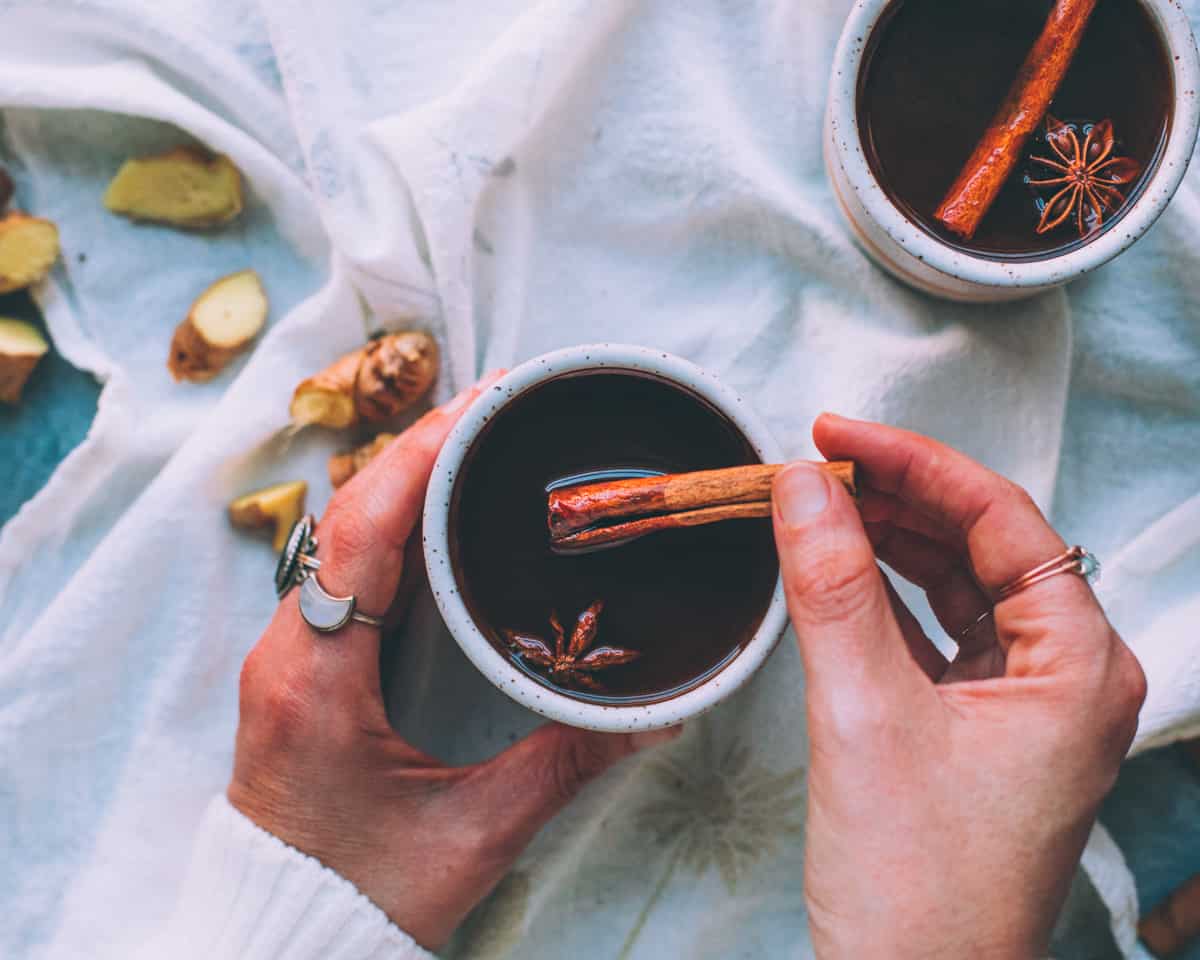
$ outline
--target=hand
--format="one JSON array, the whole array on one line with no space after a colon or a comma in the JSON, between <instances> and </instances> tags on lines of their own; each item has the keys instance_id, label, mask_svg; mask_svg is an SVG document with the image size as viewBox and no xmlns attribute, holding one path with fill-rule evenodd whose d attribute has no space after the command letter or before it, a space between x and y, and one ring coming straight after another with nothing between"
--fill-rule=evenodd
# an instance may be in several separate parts
<instances>
[{"instance_id":1,"label":"hand","mask_svg":"<svg viewBox=\"0 0 1200 960\"><path fill-rule=\"evenodd\" d=\"M789 608L805 665L811 751L805 890L813 943L822 958L1042 958L1099 805L1132 741L1145 691L1145 678L1134 656L1111 628L1085 580L1070 574L1055 576L996 604L993 618L969 633L953 663L948 665L879 571L875 556L924 589L941 625L954 638L990 606L996 590L1066 548L1024 491L942 444L900 430L823 415L814 428L815 443L828 458L858 460L866 482L860 509L819 471L799 464L780 473L774 488L776 533Z\"/></svg>"},{"instance_id":2,"label":"hand","mask_svg":"<svg viewBox=\"0 0 1200 960\"><path fill-rule=\"evenodd\" d=\"M587 782L636 749L675 737L678 729L634 735L605 735L549 724L484 764L451 768L413 748L390 729L380 688L380 630L354 622L331 636L318 635L302 620L293 590L247 659L242 671L235 769L228 790L229 801L253 822L349 879L424 947L439 949L470 910L495 886L531 839ZM419 519L426 487L437 453L458 416L494 376L419 421L336 493L319 525L320 582L333 595L355 594L366 613L388 610L401 582L408 544Z\"/></svg>"}]
</instances>

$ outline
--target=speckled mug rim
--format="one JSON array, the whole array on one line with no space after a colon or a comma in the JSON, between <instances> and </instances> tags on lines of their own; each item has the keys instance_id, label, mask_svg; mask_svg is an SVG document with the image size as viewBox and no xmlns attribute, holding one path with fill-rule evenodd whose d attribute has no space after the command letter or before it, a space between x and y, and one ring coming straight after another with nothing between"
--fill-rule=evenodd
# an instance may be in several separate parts
<instances>
[{"instance_id":1,"label":"speckled mug rim","mask_svg":"<svg viewBox=\"0 0 1200 960\"><path fill-rule=\"evenodd\" d=\"M1160 29L1172 71L1175 91L1171 127L1158 166L1117 226L1076 250L1032 260L995 260L958 250L933 236L898 209L877 180L862 147L857 114L857 96L859 72L872 35L892 0L856 0L849 14L834 55L829 98L828 120L836 159L870 218L897 244L930 267L959 280L995 287L1024 288L1056 285L1094 269L1124 252L1154 224L1175 194L1187 170L1200 127L1200 57L1187 15L1174 0L1140 0Z\"/></svg>"},{"instance_id":2,"label":"speckled mug rim","mask_svg":"<svg viewBox=\"0 0 1200 960\"><path fill-rule=\"evenodd\" d=\"M681 358L646 347L605 343L572 347L536 357L516 367L474 401L450 433L436 461L426 497L423 520L423 545L430 581L442 618L467 657L495 686L516 701L547 718L573 726L608 732L634 732L666 728L707 711L739 689L771 655L788 623L782 585L778 579L762 624L744 648L720 671L694 689L668 700L650 704L614 705L587 703L558 693L525 676L494 648L476 625L461 596L450 559L449 524L453 489L464 458L483 427L515 397L550 379L568 373L610 368L643 372L671 381L705 399L735 424L764 463L779 462L782 452L764 424L736 392L719 381L716 376Z\"/></svg>"}]
</instances>

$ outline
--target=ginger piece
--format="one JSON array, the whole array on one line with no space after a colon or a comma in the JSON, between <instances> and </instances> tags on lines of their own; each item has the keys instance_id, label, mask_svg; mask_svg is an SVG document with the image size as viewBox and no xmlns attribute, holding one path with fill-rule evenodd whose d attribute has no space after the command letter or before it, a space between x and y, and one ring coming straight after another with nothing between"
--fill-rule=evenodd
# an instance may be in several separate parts
<instances>
[{"instance_id":1,"label":"ginger piece","mask_svg":"<svg viewBox=\"0 0 1200 960\"><path fill-rule=\"evenodd\" d=\"M1197 874L1170 894L1168 898L1140 920L1138 927L1139 938L1157 957L1166 958L1175 956L1183 951L1200 936L1200 874Z\"/></svg>"},{"instance_id":2,"label":"ginger piece","mask_svg":"<svg viewBox=\"0 0 1200 960\"><path fill-rule=\"evenodd\" d=\"M10 212L0 220L0 293L6 293L25 288L41 280L48 272L59 256L59 236L57 228L51 221L32 217L15 210Z\"/></svg>"},{"instance_id":3,"label":"ginger piece","mask_svg":"<svg viewBox=\"0 0 1200 960\"><path fill-rule=\"evenodd\" d=\"M348 453L332 456L328 462L328 471L331 484L336 490L359 472L395 438L396 434L382 433L369 442Z\"/></svg>"},{"instance_id":4,"label":"ginger piece","mask_svg":"<svg viewBox=\"0 0 1200 960\"><path fill-rule=\"evenodd\" d=\"M297 427L316 424L339 429L351 426L361 421L378 422L396 415L416 402L432 385L438 370L438 351L436 343L429 334L418 331L406 331L384 336L341 358L316 375L303 381L295 390L290 407L291 418Z\"/></svg>"},{"instance_id":5,"label":"ginger piece","mask_svg":"<svg viewBox=\"0 0 1200 960\"><path fill-rule=\"evenodd\" d=\"M104 196L104 205L111 211L134 220L158 222L187 229L200 229L221 226L234 220L243 210L242 178L238 169L228 157L195 147L182 146L160 154L126 161L111 182Z\"/></svg>"},{"instance_id":6,"label":"ginger piece","mask_svg":"<svg viewBox=\"0 0 1200 960\"><path fill-rule=\"evenodd\" d=\"M341 358L318 374L304 381L295 389L288 411L296 427L317 424L338 428L344 428L356 423L355 387L358 372L364 356L365 347Z\"/></svg>"},{"instance_id":7,"label":"ginger piece","mask_svg":"<svg viewBox=\"0 0 1200 960\"><path fill-rule=\"evenodd\" d=\"M200 295L193 304L188 315L175 330L167 363L169 371L177 381L206 382L218 374L235 356L249 345L262 329L268 313L269 302L258 275L252 270L243 270L220 279Z\"/></svg>"},{"instance_id":8,"label":"ginger piece","mask_svg":"<svg viewBox=\"0 0 1200 960\"><path fill-rule=\"evenodd\" d=\"M5 213L15 193L15 186L9 174L2 168L0 168L0 215Z\"/></svg>"},{"instance_id":9,"label":"ginger piece","mask_svg":"<svg viewBox=\"0 0 1200 960\"><path fill-rule=\"evenodd\" d=\"M304 514L307 485L305 481L294 481L273 485L250 493L236 499L228 505L229 518L233 526L240 529L259 529L269 527L273 528L273 548L277 551L282 550L293 526Z\"/></svg>"},{"instance_id":10,"label":"ginger piece","mask_svg":"<svg viewBox=\"0 0 1200 960\"><path fill-rule=\"evenodd\" d=\"M48 344L39 331L28 323L16 319L0 318L0 402L18 404L24 386L39 361L48 352Z\"/></svg>"}]
</instances>

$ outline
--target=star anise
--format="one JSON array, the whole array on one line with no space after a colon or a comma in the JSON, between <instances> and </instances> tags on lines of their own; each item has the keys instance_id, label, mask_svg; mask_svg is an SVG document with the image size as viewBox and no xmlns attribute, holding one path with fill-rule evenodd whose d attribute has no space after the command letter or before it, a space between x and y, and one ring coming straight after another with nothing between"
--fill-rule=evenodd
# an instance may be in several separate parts
<instances>
[{"instance_id":1,"label":"star anise","mask_svg":"<svg viewBox=\"0 0 1200 960\"><path fill-rule=\"evenodd\" d=\"M598 632L598 619L603 607L603 601L596 601L579 615L568 644L565 632L555 612L551 612L549 622L554 635L553 649L542 637L511 630L502 630L503 635L510 648L528 662L547 669L552 680L563 686L573 686L602 693L604 688L591 674L597 671L631 662L640 656L640 652L608 646L599 647L588 651Z\"/></svg>"},{"instance_id":2,"label":"star anise","mask_svg":"<svg viewBox=\"0 0 1200 960\"><path fill-rule=\"evenodd\" d=\"M1044 205L1036 233L1043 234L1065 223L1073 214L1081 237L1087 236L1101 226L1106 212L1117 210L1126 199L1118 188L1133 183L1141 171L1140 163L1130 157L1114 156L1115 138L1111 119L1083 128L1084 140L1080 142L1080 130L1075 124L1065 123L1048 114L1045 121L1045 140L1054 154L1053 158L1034 155L1031 160L1060 174L1048 179L1026 181L1035 188L1061 187Z\"/></svg>"}]
</instances>

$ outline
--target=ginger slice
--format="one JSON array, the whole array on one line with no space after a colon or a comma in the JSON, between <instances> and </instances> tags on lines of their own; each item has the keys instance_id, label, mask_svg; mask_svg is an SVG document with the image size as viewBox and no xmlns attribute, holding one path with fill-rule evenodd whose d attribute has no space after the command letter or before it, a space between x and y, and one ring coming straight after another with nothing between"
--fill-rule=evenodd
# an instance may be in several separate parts
<instances>
[{"instance_id":1,"label":"ginger slice","mask_svg":"<svg viewBox=\"0 0 1200 960\"><path fill-rule=\"evenodd\" d=\"M415 403L432 385L438 370L438 351L436 343L429 334L419 331L405 331L384 336L339 359L324 370L297 386L290 405L290 414L297 428L313 424L342 429L360 422L378 422L396 415Z\"/></svg>"},{"instance_id":2,"label":"ginger slice","mask_svg":"<svg viewBox=\"0 0 1200 960\"><path fill-rule=\"evenodd\" d=\"M0 318L0 402L18 404L24 386L39 361L48 352L48 344L39 331L30 324L16 319Z\"/></svg>"},{"instance_id":3,"label":"ginger slice","mask_svg":"<svg viewBox=\"0 0 1200 960\"><path fill-rule=\"evenodd\" d=\"M0 220L0 293L6 293L25 288L41 280L48 272L59 256L59 237L57 227L51 221L32 217L15 210L10 212Z\"/></svg>"},{"instance_id":4,"label":"ginger slice","mask_svg":"<svg viewBox=\"0 0 1200 960\"><path fill-rule=\"evenodd\" d=\"M233 221L243 210L243 191L241 174L230 158L195 147L184 146L156 155L125 161L104 195L104 204L110 211L136 220L157 222L184 228L199 229L220 226Z\"/></svg>"},{"instance_id":5,"label":"ginger slice","mask_svg":"<svg viewBox=\"0 0 1200 960\"><path fill-rule=\"evenodd\" d=\"M283 549L292 528L304 513L307 485L305 481L293 481L273 485L247 494L232 501L228 507L229 518L233 526L240 529L259 529L269 527L273 529L273 548L278 551Z\"/></svg>"},{"instance_id":6,"label":"ginger slice","mask_svg":"<svg viewBox=\"0 0 1200 960\"><path fill-rule=\"evenodd\" d=\"M343 357L316 375L302 382L295 390L290 406L290 414L293 421L299 428L313 423L339 429L351 426L357 419L354 398L354 388L363 355L363 348Z\"/></svg>"},{"instance_id":7,"label":"ginger slice","mask_svg":"<svg viewBox=\"0 0 1200 960\"><path fill-rule=\"evenodd\" d=\"M390 433L381 433L369 442L348 453L332 456L328 462L328 471L331 484L336 490L358 473L397 436Z\"/></svg>"},{"instance_id":8,"label":"ginger slice","mask_svg":"<svg viewBox=\"0 0 1200 960\"><path fill-rule=\"evenodd\" d=\"M246 348L262 329L269 311L269 302L258 275L252 270L243 270L220 279L197 298L184 321L177 327L172 340L167 367L175 379L202 382L212 379L240 352Z\"/></svg>"}]
</instances>

